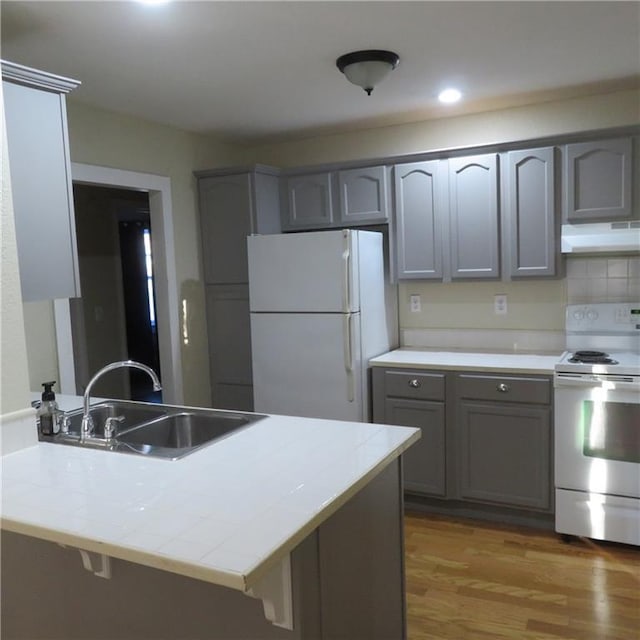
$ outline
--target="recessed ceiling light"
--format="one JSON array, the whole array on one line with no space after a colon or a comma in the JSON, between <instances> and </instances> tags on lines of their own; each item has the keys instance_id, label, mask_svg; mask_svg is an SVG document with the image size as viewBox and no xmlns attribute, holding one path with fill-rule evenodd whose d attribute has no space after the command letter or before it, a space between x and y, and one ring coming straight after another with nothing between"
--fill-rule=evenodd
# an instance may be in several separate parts
<instances>
[{"instance_id":1,"label":"recessed ceiling light","mask_svg":"<svg viewBox=\"0 0 640 640\"><path fill-rule=\"evenodd\" d=\"M158 5L167 4L172 0L136 0L138 3L148 5Z\"/></svg>"},{"instance_id":2,"label":"recessed ceiling light","mask_svg":"<svg viewBox=\"0 0 640 640\"><path fill-rule=\"evenodd\" d=\"M438 96L439 101L443 103L448 104L454 103L460 100L463 94L458 90L454 88L449 88L440 92Z\"/></svg>"}]
</instances>

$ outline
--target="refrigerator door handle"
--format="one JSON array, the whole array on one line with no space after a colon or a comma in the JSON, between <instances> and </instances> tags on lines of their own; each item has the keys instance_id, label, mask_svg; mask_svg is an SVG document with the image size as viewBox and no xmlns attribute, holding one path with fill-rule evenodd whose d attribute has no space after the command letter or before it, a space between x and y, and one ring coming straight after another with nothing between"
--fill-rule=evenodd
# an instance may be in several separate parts
<instances>
[{"instance_id":1,"label":"refrigerator door handle","mask_svg":"<svg viewBox=\"0 0 640 640\"><path fill-rule=\"evenodd\" d=\"M355 398L355 385L353 360L352 337L352 314L349 313L344 315L343 320L343 338L344 354L345 368L347 375L347 398L349 402L353 402Z\"/></svg>"},{"instance_id":2,"label":"refrigerator door handle","mask_svg":"<svg viewBox=\"0 0 640 640\"><path fill-rule=\"evenodd\" d=\"M343 313L350 313L351 309L350 263L351 254L350 245L350 234L345 230L343 237L343 251L342 255L343 267L343 298L342 302L343 308Z\"/></svg>"}]
</instances>

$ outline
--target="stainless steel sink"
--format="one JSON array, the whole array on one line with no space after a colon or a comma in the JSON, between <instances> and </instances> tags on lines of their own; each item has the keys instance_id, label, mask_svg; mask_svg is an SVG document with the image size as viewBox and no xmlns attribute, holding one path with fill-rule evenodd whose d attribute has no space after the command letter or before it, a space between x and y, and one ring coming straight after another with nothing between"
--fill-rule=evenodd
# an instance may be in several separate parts
<instances>
[{"instance_id":1,"label":"stainless steel sink","mask_svg":"<svg viewBox=\"0 0 640 640\"><path fill-rule=\"evenodd\" d=\"M95 430L92 437L80 438L80 432L83 410L78 410L67 413L69 431L52 436L41 436L42 440L61 444L158 457L174 460L180 458L220 439L265 417L264 415L211 409L195 409L166 405L142 403L118 400L100 403L92 406L90 412L94 420ZM104 425L107 418L116 418L121 416L125 419L117 423L117 429L112 437L104 438Z\"/></svg>"},{"instance_id":2,"label":"stainless steel sink","mask_svg":"<svg viewBox=\"0 0 640 640\"><path fill-rule=\"evenodd\" d=\"M263 416L255 416L251 414L229 414L224 412L220 414L185 412L181 412L158 418L140 426L128 430L115 436L118 443L135 448L140 446L142 450L147 451L152 448L156 455L174 458L180 457L197 449L213 441L221 438L249 424Z\"/></svg>"},{"instance_id":3,"label":"stainless steel sink","mask_svg":"<svg viewBox=\"0 0 640 640\"><path fill-rule=\"evenodd\" d=\"M116 432L120 432L141 424L158 417L167 415L168 411L167 406L134 402L130 401L108 401L91 406L90 411L95 429L93 434L97 437L104 437L104 427L107 418L123 417L122 422L116 422ZM83 413L83 409L65 413L69 420L69 435L79 437Z\"/></svg>"}]
</instances>

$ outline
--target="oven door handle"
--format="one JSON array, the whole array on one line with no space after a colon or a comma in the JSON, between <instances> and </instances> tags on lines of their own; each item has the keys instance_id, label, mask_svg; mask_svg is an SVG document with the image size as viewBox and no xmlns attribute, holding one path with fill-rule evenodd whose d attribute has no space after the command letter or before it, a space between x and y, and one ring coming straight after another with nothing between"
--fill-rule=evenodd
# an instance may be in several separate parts
<instances>
[{"instance_id":1,"label":"oven door handle","mask_svg":"<svg viewBox=\"0 0 640 640\"><path fill-rule=\"evenodd\" d=\"M609 380L596 378L584 378L562 377L557 376L555 379L555 387L559 389L566 387L578 387L583 388L587 387L594 388L601 388L613 390L636 390L640 391L640 381Z\"/></svg>"}]
</instances>

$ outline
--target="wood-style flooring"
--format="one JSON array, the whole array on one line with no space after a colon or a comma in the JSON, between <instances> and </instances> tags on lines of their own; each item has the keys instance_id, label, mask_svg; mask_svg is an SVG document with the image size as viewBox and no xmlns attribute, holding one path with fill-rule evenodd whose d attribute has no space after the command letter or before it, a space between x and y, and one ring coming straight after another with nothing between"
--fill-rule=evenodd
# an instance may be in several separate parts
<instances>
[{"instance_id":1,"label":"wood-style flooring","mask_svg":"<svg viewBox=\"0 0 640 640\"><path fill-rule=\"evenodd\" d=\"M466 520L454 520L434 515L409 512L405 518L405 534L408 640L640 640L640 548L575 538L568 544L553 532Z\"/></svg>"}]
</instances>

